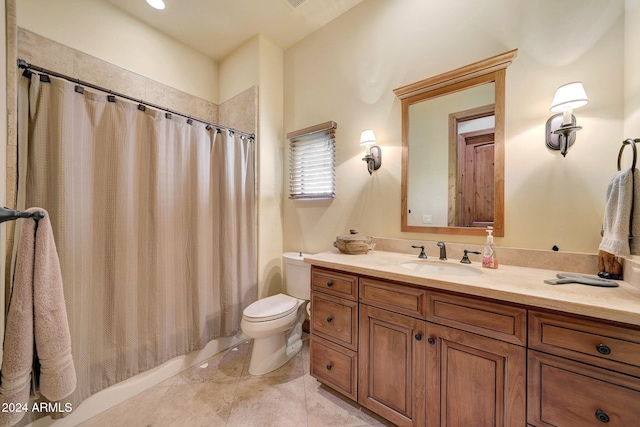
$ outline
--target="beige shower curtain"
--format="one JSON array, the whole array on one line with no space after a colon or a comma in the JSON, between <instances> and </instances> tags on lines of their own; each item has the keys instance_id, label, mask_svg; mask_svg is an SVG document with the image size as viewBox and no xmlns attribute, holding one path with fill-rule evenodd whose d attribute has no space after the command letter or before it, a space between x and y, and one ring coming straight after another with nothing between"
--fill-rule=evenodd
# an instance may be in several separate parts
<instances>
[{"instance_id":1,"label":"beige shower curtain","mask_svg":"<svg viewBox=\"0 0 640 427\"><path fill-rule=\"evenodd\" d=\"M74 408L89 395L180 355L203 347L209 340L238 332L243 308L257 298L256 234L254 184L254 141L235 137L228 131L207 130L204 124L173 115L147 108L144 112L134 103L119 99L110 103L104 93L76 92L73 83L53 77L46 83L36 74L20 78L19 109L19 207L40 206L49 212L60 260L79 387L71 398Z\"/></svg>"}]
</instances>

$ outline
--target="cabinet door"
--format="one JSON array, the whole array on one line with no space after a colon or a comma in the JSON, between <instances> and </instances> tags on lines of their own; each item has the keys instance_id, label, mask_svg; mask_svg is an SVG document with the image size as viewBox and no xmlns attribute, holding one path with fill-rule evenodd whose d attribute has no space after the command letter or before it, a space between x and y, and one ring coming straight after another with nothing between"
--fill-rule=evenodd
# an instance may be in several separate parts
<instances>
[{"instance_id":1,"label":"cabinet door","mask_svg":"<svg viewBox=\"0 0 640 427\"><path fill-rule=\"evenodd\" d=\"M526 349L516 345L447 327L428 323L427 371L427 426L452 426L497 427L522 426L526 424Z\"/></svg>"},{"instance_id":2,"label":"cabinet door","mask_svg":"<svg viewBox=\"0 0 640 427\"><path fill-rule=\"evenodd\" d=\"M425 332L426 322L421 320L365 305L360 305L359 377L358 398L359 403L399 426L425 426Z\"/></svg>"}]
</instances>

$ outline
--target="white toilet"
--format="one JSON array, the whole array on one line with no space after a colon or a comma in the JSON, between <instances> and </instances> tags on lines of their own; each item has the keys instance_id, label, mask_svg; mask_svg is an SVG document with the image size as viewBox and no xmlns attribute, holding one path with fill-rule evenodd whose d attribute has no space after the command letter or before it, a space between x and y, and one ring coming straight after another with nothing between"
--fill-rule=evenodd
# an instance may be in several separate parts
<instances>
[{"instance_id":1,"label":"white toilet","mask_svg":"<svg viewBox=\"0 0 640 427\"><path fill-rule=\"evenodd\" d=\"M306 303L310 298L310 265L304 263L303 253L283 253L285 294L282 293L258 300L244 309L241 324L243 333L254 340L249 369L249 373L253 375L262 375L281 367L300 351L302 347L302 325L305 319L305 309Z\"/></svg>"}]
</instances>

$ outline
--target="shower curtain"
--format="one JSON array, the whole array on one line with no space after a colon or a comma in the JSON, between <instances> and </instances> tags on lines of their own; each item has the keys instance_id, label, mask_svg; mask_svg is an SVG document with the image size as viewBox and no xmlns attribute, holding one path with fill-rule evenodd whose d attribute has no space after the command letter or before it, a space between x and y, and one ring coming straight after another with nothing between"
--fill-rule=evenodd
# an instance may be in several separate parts
<instances>
[{"instance_id":1,"label":"shower curtain","mask_svg":"<svg viewBox=\"0 0 640 427\"><path fill-rule=\"evenodd\" d=\"M105 94L75 90L75 84L52 76L47 83L37 74L19 79L19 171L18 208L38 206L49 212L60 260L78 382L76 391L69 400L74 408L89 395L175 357L200 348L213 338L234 335L239 329L243 308L257 299L254 140L235 137L228 131L217 132L201 123L118 99L111 103Z\"/></svg>"}]
</instances>

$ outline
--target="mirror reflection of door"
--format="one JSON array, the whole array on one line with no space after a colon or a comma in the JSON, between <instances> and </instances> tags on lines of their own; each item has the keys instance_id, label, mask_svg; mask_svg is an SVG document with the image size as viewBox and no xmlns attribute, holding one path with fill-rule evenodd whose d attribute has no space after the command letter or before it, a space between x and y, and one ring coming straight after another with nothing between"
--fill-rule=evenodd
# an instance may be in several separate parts
<instances>
[{"instance_id":1,"label":"mirror reflection of door","mask_svg":"<svg viewBox=\"0 0 640 427\"><path fill-rule=\"evenodd\" d=\"M492 226L494 222L494 172L495 126L494 105L489 105L450 114L450 153L454 154L450 158L449 225L461 227L483 227Z\"/></svg>"},{"instance_id":2,"label":"mirror reflection of door","mask_svg":"<svg viewBox=\"0 0 640 427\"><path fill-rule=\"evenodd\" d=\"M459 202L456 206L457 225L468 227L485 227L493 224L494 200L494 133L493 129L459 134L459 160L458 177L460 192Z\"/></svg>"}]
</instances>

